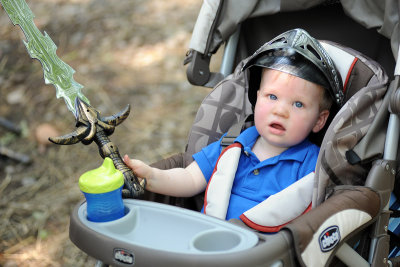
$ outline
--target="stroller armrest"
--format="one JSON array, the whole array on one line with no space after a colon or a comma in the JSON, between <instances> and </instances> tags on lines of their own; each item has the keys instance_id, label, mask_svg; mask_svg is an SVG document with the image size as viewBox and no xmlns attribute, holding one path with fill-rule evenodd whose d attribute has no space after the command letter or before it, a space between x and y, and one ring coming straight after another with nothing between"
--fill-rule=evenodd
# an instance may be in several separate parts
<instances>
[{"instance_id":1,"label":"stroller armrest","mask_svg":"<svg viewBox=\"0 0 400 267\"><path fill-rule=\"evenodd\" d=\"M171 156L167 158L163 159L151 164L151 166L160 169L167 170L165 169L180 168L184 168L188 166L193 160L192 156L188 153L184 152L185 153L178 153Z\"/></svg>"},{"instance_id":2,"label":"stroller armrest","mask_svg":"<svg viewBox=\"0 0 400 267\"><path fill-rule=\"evenodd\" d=\"M302 266L327 266L332 259L335 251L339 248L342 241L346 239L356 230L364 227L373 221L379 213L380 209L380 198L378 194L370 188L359 186L341 186L336 189L334 194L319 206L313 209L309 212L297 218L291 223L284 228L290 231L294 240L294 245L297 257Z\"/></svg>"},{"instance_id":3,"label":"stroller armrest","mask_svg":"<svg viewBox=\"0 0 400 267\"><path fill-rule=\"evenodd\" d=\"M154 202L162 203L194 210L199 211L201 210L204 201L203 198L203 194L200 194L194 197L189 198L177 197L172 197L160 194L154 193L146 190L142 198L142 199ZM184 168L190 164L193 160L193 159L190 153L185 152L183 153L178 153L166 158L160 160L151 164L151 166L156 168L163 169L180 168Z\"/></svg>"}]
</instances>

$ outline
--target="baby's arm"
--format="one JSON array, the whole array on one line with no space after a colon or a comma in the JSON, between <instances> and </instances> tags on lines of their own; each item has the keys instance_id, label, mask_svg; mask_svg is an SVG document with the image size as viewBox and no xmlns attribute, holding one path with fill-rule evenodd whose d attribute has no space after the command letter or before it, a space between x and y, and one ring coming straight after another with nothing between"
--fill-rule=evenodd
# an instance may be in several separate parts
<instances>
[{"instance_id":1,"label":"baby's arm","mask_svg":"<svg viewBox=\"0 0 400 267\"><path fill-rule=\"evenodd\" d=\"M205 190L207 184L204 176L198 165L195 161L185 168L175 168L167 170L163 170L151 167L140 160L130 159L126 154L123 159L127 166L131 168L134 173L140 178L146 178L147 186L146 184L146 189L153 192L178 197L188 197L193 196Z\"/></svg>"}]
</instances>

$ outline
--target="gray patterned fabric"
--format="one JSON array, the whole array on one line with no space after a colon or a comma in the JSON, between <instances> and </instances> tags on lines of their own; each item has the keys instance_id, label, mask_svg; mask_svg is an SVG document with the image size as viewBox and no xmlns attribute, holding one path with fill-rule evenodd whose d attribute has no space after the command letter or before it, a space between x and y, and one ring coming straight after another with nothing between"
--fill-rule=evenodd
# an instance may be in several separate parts
<instances>
[{"instance_id":1,"label":"gray patterned fabric","mask_svg":"<svg viewBox=\"0 0 400 267\"><path fill-rule=\"evenodd\" d=\"M222 135L229 130L230 127L253 112L247 96L247 85L244 77L245 73L241 71L241 69L245 61L242 61L237 67L233 74L232 74L218 84L214 89L203 101L198 111L188 139L187 153L191 154L191 155L199 151L204 147L213 142L219 140Z\"/></svg>"},{"instance_id":2,"label":"gray patterned fabric","mask_svg":"<svg viewBox=\"0 0 400 267\"><path fill-rule=\"evenodd\" d=\"M384 100L388 85L388 77L377 63L350 49L342 48L346 51L354 55L359 59L355 65L349 80L346 94L349 99L342 109L338 112L327 130L322 143L316 169L315 193L313 199L313 205L314 207L322 203L329 195L337 185L364 185L371 161L381 156L383 152L385 136L386 126L388 122L388 101ZM353 165L349 164L346 158L345 153L358 146L359 153L360 163ZM365 86L359 85L360 81L365 82Z\"/></svg>"}]
</instances>

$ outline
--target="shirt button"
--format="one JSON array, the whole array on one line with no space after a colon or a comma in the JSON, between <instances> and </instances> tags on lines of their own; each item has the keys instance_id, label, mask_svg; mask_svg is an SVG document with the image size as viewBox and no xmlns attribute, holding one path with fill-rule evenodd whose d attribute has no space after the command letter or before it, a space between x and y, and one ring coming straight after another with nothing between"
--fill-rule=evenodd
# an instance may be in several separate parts
<instances>
[{"instance_id":1,"label":"shirt button","mask_svg":"<svg viewBox=\"0 0 400 267\"><path fill-rule=\"evenodd\" d=\"M253 172L254 175L259 175L259 169L255 169Z\"/></svg>"}]
</instances>

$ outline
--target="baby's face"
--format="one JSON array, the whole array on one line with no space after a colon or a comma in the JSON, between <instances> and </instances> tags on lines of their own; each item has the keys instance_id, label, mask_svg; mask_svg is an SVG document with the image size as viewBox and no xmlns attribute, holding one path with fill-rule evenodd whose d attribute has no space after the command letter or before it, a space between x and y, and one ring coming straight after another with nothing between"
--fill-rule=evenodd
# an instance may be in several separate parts
<instances>
[{"instance_id":1,"label":"baby's face","mask_svg":"<svg viewBox=\"0 0 400 267\"><path fill-rule=\"evenodd\" d=\"M255 125L261 137L271 145L283 148L288 148L301 142L308 136L311 131L318 132L324 125L329 114L327 110L320 112L320 103L324 89L318 85L298 77L275 70L269 69L263 69L260 87L257 93L257 100L254 113L255 119Z\"/></svg>"}]
</instances>

